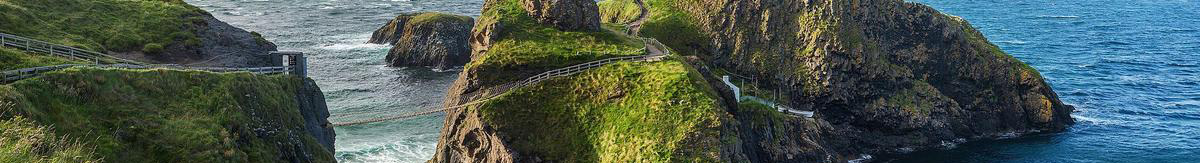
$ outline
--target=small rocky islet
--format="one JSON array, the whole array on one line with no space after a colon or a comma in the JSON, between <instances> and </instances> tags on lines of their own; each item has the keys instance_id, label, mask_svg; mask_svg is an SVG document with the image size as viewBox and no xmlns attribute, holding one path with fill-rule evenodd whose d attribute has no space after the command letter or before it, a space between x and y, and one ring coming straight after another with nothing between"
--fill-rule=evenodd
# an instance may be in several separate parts
<instances>
[{"instance_id":1,"label":"small rocky islet","mask_svg":"<svg viewBox=\"0 0 1200 163\"><path fill-rule=\"evenodd\" d=\"M389 66L397 67L410 66L425 66L437 69L449 69L465 65L471 59L468 38L474 23L474 19L470 17L433 12L418 12L401 14L374 32L368 43L393 45L385 59Z\"/></svg>"}]
</instances>

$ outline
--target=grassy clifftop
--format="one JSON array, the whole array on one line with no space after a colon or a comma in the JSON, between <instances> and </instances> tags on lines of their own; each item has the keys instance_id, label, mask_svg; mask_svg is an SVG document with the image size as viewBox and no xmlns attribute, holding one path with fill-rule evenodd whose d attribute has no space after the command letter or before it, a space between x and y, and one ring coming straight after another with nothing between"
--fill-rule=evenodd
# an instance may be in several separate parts
<instances>
[{"instance_id":1,"label":"grassy clifftop","mask_svg":"<svg viewBox=\"0 0 1200 163\"><path fill-rule=\"evenodd\" d=\"M656 62L629 62L606 65L569 76L559 77L531 86L513 90L479 106L450 111L434 162L502 162L510 159L516 162L712 162L720 160L720 131L727 114L723 111L719 98L695 69L674 58ZM605 29L597 31L569 31L538 23L521 7L518 0L488 1L473 33L479 38L472 43L491 42L477 47L474 58L450 92L467 92L460 89L471 87L486 87L514 81L545 71L612 57L646 55L642 40L620 33L617 24L605 24ZM474 124L485 124L489 127L479 128ZM497 146L495 142L502 142L503 146Z\"/></svg>"},{"instance_id":2,"label":"grassy clifftop","mask_svg":"<svg viewBox=\"0 0 1200 163\"><path fill-rule=\"evenodd\" d=\"M639 161L660 162L713 162L717 160L719 145L718 140L722 113L714 92L691 70L684 64L674 61L651 63L623 63L605 66L573 76L555 79L510 93L479 107L484 122L512 138L508 141L517 151L554 162L635 162Z\"/></svg>"},{"instance_id":3,"label":"grassy clifftop","mask_svg":"<svg viewBox=\"0 0 1200 163\"><path fill-rule=\"evenodd\" d=\"M9 103L0 103L0 162L24 162L28 163L57 162L91 163L100 161L99 157L95 155L90 147L79 143L75 140L61 136L55 133L48 127L36 124L22 116L16 116L6 115L13 110L13 104ZM30 151L44 151L42 152L28 152Z\"/></svg>"},{"instance_id":4,"label":"grassy clifftop","mask_svg":"<svg viewBox=\"0 0 1200 163\"><path fill-rule=\"evenodd\" d=\"M0 4L0 13L4 13L0 18L0 32L9 33L96 51L134 51L141 50L143 46L156 44L158 46L181 44L195 45L200 43L200 39L195 36L194 24L204 23L203 18L197 17L205 12L180 0L55 0L51 1L41 0L2 0Z\"/></svg>"},{"instance_id":5,"label":"grassy clifftop","mask_svg":"<svg viewBox=\"0 0 1200 163\"><path fill-rule=\"evenodd\" d=\"M468 64L466 68L479 70L482 81L512 81L520 78L515 75L508 75L503 72L537 72L559 68L590 61L613 57L643 55L643 42L611 30L591 31L563 31L550 26L539 24L521 7L519 0L500 0L489 5L477 22L475 31L480 31L484 28L490 28L489 24L500 24L494 32L498 35L488 48L487 55L477 56Z\"/></svg>"},{"instance_id":6,"label":"grassy clifftop","mask_svg":"<svg viewBox=\"0 0 1200 163\"><path fill-rule=\"evenodd\" d=\"M83 62L75 60L72 60L54 56L27 53L16 49L0 47L0 71L45 66L65 64L78 64Z\"/></svg>"},{"instance_id":7,"label":"grassy clifftop","mask_svg":"<svg viewBox=\"0 0 1200 163\"><path fill-rule=\"evenodd\" d=\"M327 162L332 161L331 149L324 149L303 127L304 120L299 112L295 94L300 86L300 79L286 75L260 76L244 73L215 73L195 71L149 70L130 70L73 68L46 74L40 77L0 86L0 103L16 104L3 117L21 116L38 125L53 126L52 133L80 140L85 146L94 147L96 155L108 162L283 162L300 160L304 161Z\"/></svg>"}]
</instances>

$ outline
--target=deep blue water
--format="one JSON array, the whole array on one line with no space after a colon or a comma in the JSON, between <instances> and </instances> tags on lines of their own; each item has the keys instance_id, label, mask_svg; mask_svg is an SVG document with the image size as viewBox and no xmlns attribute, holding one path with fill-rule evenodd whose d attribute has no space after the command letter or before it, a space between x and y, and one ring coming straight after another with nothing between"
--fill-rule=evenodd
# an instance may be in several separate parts
<instances>
[{"instance_id":1,"label":"deep blue water","mask_svg":"<svg viewBox=\"0 0 1200 163\"><path fill-rule=\"evenodd\" d=\"M1194 0L1062 1L980 1L962 0L944 1L918 0L946 13L964 17L1004 50L1040 70L1065 103L1077 106L1078 111L1073 116L1080 122L1065 133L1025 138L968 143L951 150L923 152L883 161L903 162L1200 162L1200 2ZM384 67L382 60L389 46L364 44L373 31L398 13L416 11L437 11L476 16L483 0L186 0L233 25L262 33L285 50L304 51L311 55L310 73L324 90L333 114L364 110L396 108L397 112L410 112L440 104L444 91L455 78L455 72L436 72L418 68L401 69ZM361 126L337 128L336 156L340 162L422 162L431 158L442 123L443 114Z\"/></svg>"},{"instance_id":2,"label":"deep blue water","mask_svg":"<svg viewBox=\"0 0 1200 163\"><path fill-rule=\"evenodd\" d=\"M943 12L965 18L1002 49L1039 70L1065 103L1076 106L1078 111L1072 115L1079 122L1065 133L1035 137L964 144L953 150L925 152L909 156L894 162L1200 162L1200 0L1147 0L1053 1L1049 0L983 1L961 0L949 1L917 0Z\"/></svg>"}]
</instances>

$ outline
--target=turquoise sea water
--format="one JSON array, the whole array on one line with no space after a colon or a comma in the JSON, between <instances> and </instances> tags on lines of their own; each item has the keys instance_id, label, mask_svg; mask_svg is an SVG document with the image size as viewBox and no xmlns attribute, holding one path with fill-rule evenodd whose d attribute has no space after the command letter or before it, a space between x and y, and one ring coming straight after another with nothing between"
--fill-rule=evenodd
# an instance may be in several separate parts
<instances>
[{"instance_id":1,"label":"turquoise sea water","mask_svg":"<svg viewBox=\"0 0 1200 163\"><path fill-rule=\"evenodd\" d=\"M1080 122L1064 133L1023 138L968 143L951 150L930 151L900 156L878 156L880 161L899 162L1200 162L1200 0L1133 0L1053 1L1049 0L983 1L956 0L946 1L918 0L949 14L960 16L968 20L1002 49L1040 70L1065 102L1079 108L1074 117ZM477 16L483 0L186 0L209 11L218 18L236 26L259 32L285 50L304 51L311 55L309 72L326 93L333 114L394 107L397 112L410 112L439 105L445 90L454 79L457 72L437 72L419 68L386 68L382 61L389 46L364 44L372 32L400 12L435 11ZM431 158L444 115L436 114L419 118L360 126L337 128L337 158L342 162L422 162Z\"/></svg>"}]
</instances>

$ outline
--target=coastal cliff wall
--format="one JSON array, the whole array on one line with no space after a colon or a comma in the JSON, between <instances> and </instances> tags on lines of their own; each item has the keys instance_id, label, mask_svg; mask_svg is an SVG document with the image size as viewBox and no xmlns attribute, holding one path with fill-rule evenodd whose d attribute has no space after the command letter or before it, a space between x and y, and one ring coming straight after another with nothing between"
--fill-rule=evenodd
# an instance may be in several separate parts
<instances>
[{"instance_id":1,"label":"coastal cliff wall","mask_svg":"<svg viewBox=\"0 0 1200 163\"><path fill-rule=\"evenodd\" d=\"M895 0L757 1L722 1L648 0L652 17L642 30L643 35L657 38L679 51L699 56L721 70L755 79L758 89L774 92L787 105L816 111L818 124L828 125L814 130L784 132L822 136L812 145L781 143L751 146L745 149L770 149L773 145L794 148L820 147L824 155L850 157L862 153L901 153L934 148L943 148L962 141L1012 136L1024 134L1061 131L1074 121L1069 115L1074 108L1063 104L1036 70L1000 50L963 19L941 13L925 5ZM753 152L768 157L762 161L791 161L785 156L800 154L793 151ZM682 32L678 29L695 29L696 33ZM700 39L676 39L672 38L704 38Z\"/></svg>"}]
</instances>

